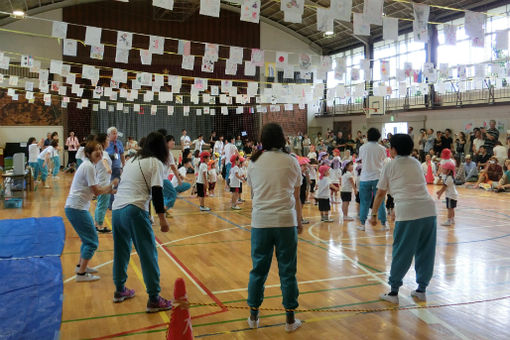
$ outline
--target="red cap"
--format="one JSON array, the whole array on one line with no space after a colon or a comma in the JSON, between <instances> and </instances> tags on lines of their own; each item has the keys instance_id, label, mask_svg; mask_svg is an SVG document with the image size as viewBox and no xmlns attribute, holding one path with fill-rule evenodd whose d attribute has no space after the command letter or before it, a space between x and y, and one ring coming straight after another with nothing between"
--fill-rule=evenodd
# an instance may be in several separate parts
<instances>
[{"instance_id":1,"label":"red cap","mask_svg":"<svg viewBox=\"0 0 510 340\"><path fill-rule=\"evenodd\" d=\"M448 161L441 164L441 166L442 168L453 171L454 173L455 171L455 164L454 166L453 162Z\"/></svg>"},{"instance_id":2,"label":"red cap","mask_svg":"<svg viewBox=\"0 0 510 340\"><path fill-rule=\"evenodd\" d=\"M204 158L210 157L210 153L206 151L202 151L204 152L201 152L199 156L201 160L206 159Z\"/></svg>"},{"instance_id":3,"label":"red cap","mask_svg":"<svg viewBox=\"0 0 510 340\"><path fill-rule=\"evenodd\" d=\"M451 154L452 154L450 149L446 148L441 151L441 159L449 159L451 158Z\"/></svg>"},{"instance_id":4,"label":"red cap","mask_svg":"<svg viewBox=\"0 0 510 340\"><path fill-rule=\"evenodd\" d=\"M230 161L232 164L235 163L238 158L240 158L239 155L235 154L231 156Z\"/></svg>"},{"instance_id":5,"label":"red cap","mask_svg":"<svg viewBox=\"0 0 510 340\"><path fill-rule=\"evenodd\" d=\"M340 154L340 150L337 148L336 147L333 151L334 155L336 152L336 154Z\"/></svg>"}]
</instances>

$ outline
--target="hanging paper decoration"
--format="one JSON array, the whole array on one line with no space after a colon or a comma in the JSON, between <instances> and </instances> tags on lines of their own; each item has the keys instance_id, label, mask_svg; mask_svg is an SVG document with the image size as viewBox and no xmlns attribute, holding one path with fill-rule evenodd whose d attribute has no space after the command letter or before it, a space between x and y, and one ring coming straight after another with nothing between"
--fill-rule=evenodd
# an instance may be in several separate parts
<instances>
[{"instance_id":1,"label":"hanging paper decoration","mask_svg":"<svg viewBox=\"0 0 510 340\"><path fill-rule=\"evenodd\" d=\"M153 6L158 7L160 7L169 10L173 10L174 2L174 0L153 0L152 2Z\"/></svg>"},{"instance_id":2,"label":"hanging paper decoration","mask_svg":"<svg viewBox=\"0 0 510 340\"><path fill-rule=\"evenodd\" d=\"M369 36L370 36L370 24L365 22L362 13L353 13L353 31L354 35Z\"/></svg>"},{"instance_id":3,"label":"hanging paper decoration","mask_svg":"<svg viewBox=\"0 0 510 340\"><path fill-rule=\"evenodd\" d=\"M57 38L64 39L66 38L67 34L68 24L64 22L56 21L54 21L52 25L52 36Z\"/></svg>"},{"instance_id":4,"label":"hanging paper decoration","mask_svg":"<svg viewBox=\"0 0 510 340\"><path fill-rule=\"evenodd\" d=\"M149 49L149 50L152 54L156 54L161 55L164 53L164 47L165 39L164 37L154 36L150 36Z\"/></svg>"},{"instance_id":5,"label":"hanging paper decoration","mask_svg":"<svg viewBox=\"0 0 510 340\"><path fill-rule=\"evenodd\" d=\"M504 30L500 31L497 31L496 34L496 45L495 43L496 49L504 50L508 50L508 45L509 41L508 30Z\"/></svg>"},{"instance_id":6,"label":"hanging paper decoration","mask_svg":"<svg viewBox=\"0 0 510 340\"><path fill-rule=\"evenodd\" d=\"M234 63L239 64L240 64L244 61L243 60L244 51L242 47L238 47L232 46L230 48L230 55L229 60Z\"/></svg>"},{"instance_id":7,"label":"hanging paper decoration","mask_svg":"<svg viewBox=\"0 0 510 340\"><path fill-rule=\"evenodd\" d=\"M430 7L428 5L416 3L413 3L414 16L413 27L414 39L415 41L427 43L429 38L428 35L428 23L430 11Z\"/></svg>"},{"instance_id":8,"label":"hanging paper decoration","mask_svg":"<svg viewBox=\"0 0 510 340\"><path fill-rule=\"evenodd\" d=\"M384 0L364 0L364 5L363 12L364 22L367 24L382 25L382 17Z\"/></svg>"},{"instance_id":9,"label":"hanging paper decoration","mask_svg":"<svg viewBox=\"0 0 510 340\"><path fill-rule=\"evenodd\" d=\"M200 0L200 9L199 14L214 17L219 17L220 13L220 0Z\"/></svg>"},{"instance_id":10,"label":"hanging paper decoration","mask_svg":"<svg viewBox=\"0 0 510 340\"><path fill-rule=\"evenodd\" d=\"M385 81L389 79L390 73L390 65L388 60L381 60L380 63L380 67L381 79Z\"/></svg>"},{"instance_id":11,"label":"hanging paper decoration","mask_svg":"<svg viewBox=\"0 0 510 340\"><path fill-rule=\"evenodd\" d=\"M276 52L276 66L279 68L284 68L288 63L288 53L284 52Z\"/></svg>"},{"instance_id":12,"label":"hanging paper decoration","mask_svg":"<svg viewBox=\"0 0 510 340\"><path fill-rule=\"evenodd\" d=\"M312 57L308 54L304 53L300 53L298 57L298 64L300 69L303 70L308 70L311 68L312 64Z\"/></svg>"},{"instance_id":13,"label":"hanging paper decoration","mask_svg":"<svg viewBox=\"0 0 510 340\"><path fill-rule=\"evenodd\" d=\"M329 9L330 8L317 8L316 14L317 18L317 30L323 32L332 32L334 31L333 18Z\"/></svg>"},{"instance_id":14,"label":"hanging paper decoration","mask_svg":"<svg viewBox=\"0 0 510 340\"><path fill-rule=\"evenodd\" d=\"M99 45L95 46L93 44L90 48L90 58L92 59L103 60L104 50L104 45Z\"/></svg>"},{"instance_id":15,"label":"hanging paper decoration","mask_svg":"<svg viewBox=\"0 0 510 340\"><path fill-rule=\"evenodd\" d=\"M281 5L280 9L284 12L284 21L292 23L302 23L302 17L304 9L304 0L281 0Z\"/></svg>"},{"instance_id":16,"label":"hanging paper decoration","mask_svg":"<svg viewBox=\"0 0 510 340\"><path fill-rule=\"evenodd\" d=\"M350 22L351 21L352 7L352 0L331 0L330 6L331 14L332 18L335 19L343 21Z\"/></svg>"},{"instance_id":17,"label":"hanging paper decoration","mask_svg":"<svg viewBox=\"0 0 510 340\"><path fill-rule=\"evenodd\" d=\"M101 32L102 32L101 28L100 28L88 26L86 27L85 44L88 45L96 46L101 44Z\"/></svg>"},{"instance_id":18,"label":"hanging paper decoration","mask_svg":"<svg viewBox=\"0 0 510 340\"><path fill-rule=\"evenodd\" d=\"M398 39L398 19L396 18L384 17L383 20L383 39L386 41L397 41Z\"/></svg>"},{"instance_id":19,"label":"hanging paper decoration","mask_svg":"<svg viewBox=\"0 0 510 340\"><path fill-rule=\"evenodd\" d=\"M445 45L456 45L456 41L457 41L456 37L457 31L457 26L455 25L449 25L445 24L444 26L443 24L444 30Z\"/></svg>"},{"instance_id":20,"label":"hanging paper decoration","mask_svg":"<svg viewBox=\"0 0 510 340\"><path fill-rule=\"evenodd\" d=\"M259 49L252 49L251 52L251 62L254 64L259 67L263 67L265 58L264 55L264 51Z\"/></svg>"},{"instance_id":21,"label":"hanging paper decoration","mask_svg":"<svg viewBox=\"0 0 510 340\"><path fill-rule=\"evenodd\" d=\"M242 0L240 20L243 21L255 23L259 23L260 9L260 0Z\"/></svg>"}]
</instances>

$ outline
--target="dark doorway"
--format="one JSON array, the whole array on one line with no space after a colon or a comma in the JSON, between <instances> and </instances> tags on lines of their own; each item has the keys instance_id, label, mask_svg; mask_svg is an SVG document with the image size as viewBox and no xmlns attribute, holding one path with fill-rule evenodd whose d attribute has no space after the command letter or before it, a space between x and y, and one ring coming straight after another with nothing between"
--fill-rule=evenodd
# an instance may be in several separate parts
<instances>
[{"instance_id":1,"label":"dark doorway","mask_svg":"<svg viewBox=\"0 0 510 340\"><path fill-rule=\"evenodd\" d=\"M342 131L344 138L347 138L348 134L352 136L352 121L337 121L333 123L333 130L335 134L335 135L340 131Z\"/></svg>"}]
</instances>

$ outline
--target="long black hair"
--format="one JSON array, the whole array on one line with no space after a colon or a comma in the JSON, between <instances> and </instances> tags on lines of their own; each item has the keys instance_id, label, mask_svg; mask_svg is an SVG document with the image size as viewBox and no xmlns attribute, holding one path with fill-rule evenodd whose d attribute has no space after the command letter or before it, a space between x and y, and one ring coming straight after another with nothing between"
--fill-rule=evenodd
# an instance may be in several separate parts
<instances>
[{"instance_id":1,"label":"long black hair","mask_svg":"<svg viewBox=\"0 0 510 340\"><path fill-rule=\"evenodd\" d=\"M29 146L34 142L32 141L36 141L36 138L35 137L31 137L28 139L27 146Z\"/></svg>"},{"instance_id":2,"label":"long black hair","mask_svg":"<svg viewBox=\"0 0 510 340\"><path fill-rule=\"evenodd\" d=\"M168 153L168 149L165 138L161 133L157 132L151 132L146 138L143 144L142 149L138 151L138 152L133 159L140 157L140 159L154 157L161 161L165 165L168 161L169 154Z\"/></svg>"},{"instance_id":3,"label":"long black hair","mask_svg":"<svg viewBox=\"0 0 510 340\"><path fill-rule=\"evenodd\" d=\"M258 150L252 155L251 160L252 162L256 162L263 152L267 150L276 149L286 152L285 147L286 142L282 127L276 123L269 123L263 126L260 139L262 144L262 150Z\"/></svg>"}]
</instances>

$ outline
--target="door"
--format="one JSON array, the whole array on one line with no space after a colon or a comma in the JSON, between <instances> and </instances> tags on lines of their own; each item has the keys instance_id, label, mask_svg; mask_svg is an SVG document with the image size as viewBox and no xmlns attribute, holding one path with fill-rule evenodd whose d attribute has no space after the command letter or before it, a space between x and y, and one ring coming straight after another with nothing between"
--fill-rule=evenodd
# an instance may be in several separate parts
<instances>
[{"instance_id":1,"label":"door","mask_svg":"<svg viewBox=\"0 0 510 340\"><path fill-rule=\"evenodd\" d=\"M352 135L352 121L335 121L333 124L333 130L336 136L339 131L342 131L344 140L345 139L347 139L348 135Z\"/></svg>"}]
</instances>

